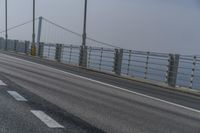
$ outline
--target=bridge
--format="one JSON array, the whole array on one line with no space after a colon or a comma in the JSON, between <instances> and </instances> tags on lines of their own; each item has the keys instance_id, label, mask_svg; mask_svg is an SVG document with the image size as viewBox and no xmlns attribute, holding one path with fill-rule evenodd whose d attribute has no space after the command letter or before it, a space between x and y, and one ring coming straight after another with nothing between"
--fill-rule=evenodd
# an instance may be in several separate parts
<instances>
[{"instance_id":1,"label":"bridge","mask_svg":"<svg viewBox=\"0 0 200 133\"><path fill-rule=\"evenodd\" d=\"M29 25L33 21L28 21L24 23L8 28L11 38L7 40L0 37L0 106L1 110L0 117L0 132L7 132L14 133L19 132L56 133L73 132L101 133L105 132L116 133L191 133L200 133L200 82L200 56L196 55L188 55L172 54L138 51L125 49L88 37L86 43L86 48L81 45L82 35L42 17L35 19L38 23L38 27L36 49L36 56L31 56L31 45L30 38L22 40L17 37L16 29L23 32ZM2 36L6 31L1 31Z\"/></svg>"}]
</instances>

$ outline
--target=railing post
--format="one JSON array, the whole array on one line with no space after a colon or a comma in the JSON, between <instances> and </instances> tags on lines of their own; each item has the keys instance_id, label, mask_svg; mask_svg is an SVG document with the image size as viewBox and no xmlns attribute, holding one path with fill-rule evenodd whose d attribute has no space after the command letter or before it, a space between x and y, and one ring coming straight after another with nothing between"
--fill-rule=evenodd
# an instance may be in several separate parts
<instances>
[{"instance_id":1,"label":"railing post","mask_svg":"<svg viewBox=\"0 0 200 133\"><path fill-rule=\"evenodd\" d=\"M168 64L166 66L166 70L167 68L165 75L165 83L168 84L169 77L169 73L170 69L169 71L170 67L170 63L172 59L170 58L172 58L172 54L169 54L168 57Z\"/></svg>"},{"instance_id":2,"label":"railing post","mask_svg":"<svg viewBox=\"0 0 200 133\"><path fill-rule=\"evenodd\" d=\"M91 55L92 49L90 46L88 49L89 50L88 53L88 63L87 61L88 65L87 63L88 68L90 68L91 59Z\"/></svg>"},{"instance_id":3,"label":"railing post","mask_svg":"<svg viewBox=\"0 0 200 133\"><path fill-rule=\"evenodd\" d=\"M129 50L128 59L127 71L127 75L129 75L131 62L132 52L132 50Z\"/></svg>"},{"instance_id":4,"label":"railing post","mask_svg":"<svg viewBox=\"0 0 200 133\"><path fill-rule=\"evenodd\" d=\"M70 49L69 58L69 62L67 63L71 64L71 62L72 56L71 58L72 54L72 47L74 46L70 45Z\"/></svg>"},{"instance_id":5,"label":"railing post","mask_svg":"<svg viewBox=\"0 0 200 133\"><path fill-rule=\"evenodd\" d=\"M4 50L7 51L8 51L8 44L10 47L10 40L8 39L6 40L5 41L5 45Z\"/></svg>"},{"instance_id":6,"label":"railing post","mask_svg":"<svg viewBox=\"0 0 200 133\"><path fill-rule=\"evenodd\" d=\"M4 48L3 47L3 46L4 42L3 44L4 39L0 37L0 49Z\"/></svg>"},{"instance_id":7,"label":"railing post","mask_svg":"<svg viewBox=\"0 0 200 133\"><path fill-rule=\"evenodd\" d=\"M38 56L41 58L43 58L44 50L44 43L42 43L40 42L38 46Z\"/></svg>"},{"instance_id":8,"label":"railing post","mask_svg":"<svg viewBox=\"0 0 200 133\"><path fill-rule=\"evenodd\" d=\"M61 62L62 50L62 44L56 44L56 46L55 59L59 62Z\"/></svg>"},{"instance_id":9,"label":"railing post","mask_svg":"<svg viewBox=\"0 0 200 133\"><path fill-rule=\"evenodd\" d=\"M29 41L25 41L25 44L24 53L28 55L29 53L29 46L30 42Z\"/></svg>"},{"instance_id":10,"label":"railing post","mask_svg":"<svg viewBox=\"0 0 200 133\"><path fill-rule=\"evenodd\" d=\"M18 40L14 40L14 51L17 52L17 48Z\"/></svg>"},{"instance_id":11,"label":"railing post","mask_svg":"<svg viewBox=\"0 0 200 133\"><path fill-rule=\"evenodd\" d=\"M192 62L193 66L191 74L190 83L190 87L192 90L193 86L194 78L195 74L195 70L196 66L197 58L198 57L194 56L193 60L193 64Z\"/></svg>"},{"instance_id":12,"label":"railing post","mask_svg":"<svg viewBox=\"0 0 200 133\"><path fill-rule=\"evenodd\" d=\"M150 52L147 52L146 60L145 65L144 79L147 79L147 77L149 66L149 58Z\"/></svg>"},{"instance_id":13,"label":"railing post","mask_svg":"<svg viewBox=\"0 0 200 133\"><path fill-rule=\"evenodd\" d=\"M101 50L100 55L99 68L100 71L102 69L101 65L102 67L102 62L103 58L102 60L103 56L103 51L104 51L102 47L101 49L100 52Z\"/></svg>"},{"instance_id":14,"label":"railing post","mask_svg":"<svg viewBox=\"0 0 200 133\"><path fill-rule=\"evenodd\" d=\"M179 60L180 55L176 54L175 55L171 54L168 56L170 56L168 68L168 72L167 76L168 74L167 81L168 85L174 87L176 86L177 76L178 74Z\"/></svg>"},{"instance_id":15,"label":"railing post","mask_svg":"<svg viewBox=\"0 0 200 133\"><path fill-rule=\"evenodd\" d=\"M115 49L115 54L114 67L114 71L117 75L121 75L121 69L123 57L123 49Z\"/></svg>"},{"instance_id":16,"label":"railing post","mask_svg":"<svg viewBox=\"0 0 200 133\"><path fill-rule=\"evenodd\" d=\"M80 53L79 62L79 66L86 67L87 67L87 46L82 45L81 47L80 45Z\"/></svg>"}]
</instances>

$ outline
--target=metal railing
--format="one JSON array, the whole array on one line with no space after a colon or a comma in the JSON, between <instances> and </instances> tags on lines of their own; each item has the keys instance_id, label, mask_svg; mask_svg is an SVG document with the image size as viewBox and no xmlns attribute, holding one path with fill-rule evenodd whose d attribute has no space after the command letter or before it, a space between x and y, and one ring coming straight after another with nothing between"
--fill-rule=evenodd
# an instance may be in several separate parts
<instances>
[{"instance_id":1,"label":"metal railing","mask_svg":"<svg viewBox=\"0 0 200 133\"><path fill-rule=\"evenodd\" d=\"M170 86L174 86L186 87L196 89L200 89L200 56L189 56L174 54L167 54L151 52L133 51L135 50L117 49L106 48L94 47L88 47L76 46L69 44L70 45L54 44L46 44L40 43L37 48L37 54L39 57L60 62L62 63L80 66L86 67L93 70L102 71L124 76L136 77L148 80L162 82L167 84ZM30 42L26 41L9 40L8 43L7 49L5 49L5 40L2 38L0 38L0 49L5 50L19 52L29 54L30 48Z\"/></svg>"},{"instance_id":2,"label":"metal railing","mask_svg":"<svg viewBox=\"0 0 200 133\"><path fill-rule=\"evenodd\" d=\"M0 49L3 50L13 51L17 52L24 53L28 54L29 52L30 46L30 42L28 41L11 40L8 39L7 42L7 48L5 45L5 40L2 38L0 38Z\"/></svg>"},{"instance_id":3,"label":"metal railing","mask_svg":"<svg viewBox=\"0 0 200 133\"><path fill-rule=\"evenodd\" d=\"M136 77L138 77L151 80L159 81L163 82L167 82L168 80L168 68L170 55L168 54L163 54L147 52L136 51L128 50L124 50L123 54L122 73L122 74L131 76Z\"/></svg>"},{"instance_id":4,"label":"metal railing","mask_svg":"<svg viewBox=\"0 0 200 133\"><path fill-rule=\"evenodd\" d=\"M88 54L87 65L88 68L97 70L102 71L113 72L115 57L115 51L114 49L102 48L92 47L88 47L87 50Z\"/></svg>"},{"instance_id":5,"label":"metal railing","mask_svg":"<svg viewBox=\"0 0 200 133\"><path fill-rule=\"evenodd\" d=\"M67 46L62 45L61 48L62 46L61 57L61 62L69 64L78 65L79 65L80 51L80 46L75 46L71 45Z\"/></svg>"},{"instance_id":6,"label":"metal railing","mask_svg":"<svg viewBox=\"0 0 200 133\"><path fill-rule=\"evenodd\" d=\"M186 86L190 88L200 88L200 58L199 56L185 56L181 55L179 61L178 72L177 85L182 86Z\"/></svg>"}]
</instances>

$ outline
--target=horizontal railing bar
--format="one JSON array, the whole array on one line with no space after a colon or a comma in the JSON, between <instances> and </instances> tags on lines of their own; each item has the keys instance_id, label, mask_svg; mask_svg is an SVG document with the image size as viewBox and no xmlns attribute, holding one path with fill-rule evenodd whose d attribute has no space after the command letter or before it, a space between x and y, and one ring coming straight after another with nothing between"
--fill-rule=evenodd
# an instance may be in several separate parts
<instances>
[{"instance_id":1,"label":"horizontal railing bar","mask_svg":"<svg viewBox=\"0 0 200 133\"><path fill-rule=\"evenodd\" d=\"M191 77L191 74L184 73L180 73L179 71L178 75L181 75L187 77Z\"/></svg>"},{"instance_id":2,"label":"horizontal railing bar","mask_svg":"<svg viewBox=\"0 0 200 133\"><path fill-rule=\"evenodd\" d=\"M188 64L192 64L193 62L193 61L192 59L189 63L189 61L181 60L178 62Z\"/></svg>"},{"instance_id":3,"label":"horizontal railing bar","mask_svg":"<svg viewBox=\"0 0 200 133\"><path fill-rule=\"evenodd\" d=\"M115 50L107 48L103 48L95 47L89 47L86 49L91 50L97 50L110 51L115 51Z\"/></svg>"},{"instance_id":4,"label":"horizontal railing bar","mask_svg":"<svg viewBox=\"0 0 200 133\"><path fill-rule=\"evenodd\" d=\"M148 68L148 69L157 71L161 72L165 72L166 74L167 69L164 70L155 68L149 67Z\"/></svg>"},{"instance_id":5,"label":"horizontal railing bar","mask_svg":"<svg viewBox=\"0 0 200 133\"><path fill-rule=\"evenodd\" d=\"M62 54L80 54L80 51L62 51Z\"/></svg>"},{"instance_id":6,"label":"horizontal railing bar","mask_svg":"<svg viewBox=\"0 0 200 133\"><path fill-rule=\"evenodd\" d=\"M164 75L155 73L147 72L147 76L150 75L162 77L164 77L165 79L166 75Z\"/></svg>"},{"instance_id":7,"label":"horizontal railing bar","mask_svg":"<svg viewBox=\"0 0 200 133\"><path fill-rule=\"evenodd\" d=\"M99 66L103 66L112 67L113 69L113 65L108 65L103 63L99 64L101 63L88 62L90 64L94 64Z\"/></svg>"},{"instance_id":8,"label":"horizontal railing bar","mask_svg":"<svg viewBox=\"0 0 200 133\"><path fill-rule=\"evenodd\" d=\"M70 49L80 49L80 46L62 46L63 49L67 49L65 48Z\"/></svg>"},{"instance_id":9,"label":"horizontal railing bar","mask_svg":"<svg viewBox=\"0 0 200 133\"><path fill-rule=\"evenodd\" d=\"M142 63L146 63L146 61L142 61L134 60L130 60L130 62L137 62Z\"/></svg>"},{"instance_id":10,"label":"horizontal railing bar","mask_svg":"<svg viewBox=\"0 0 200 133\"><path fill-rule=\"evenodd\" d=\"M131 57L131 59L128 58L130 57L125 58L124 56L123 59L124 60L128 61L131 60L133 58L135 57ZM157 59L160 60L165 61L166 63L170 62L168 60L164 59ZM149 58L150 62L152 59L152 58ZM153 60L154 60L155 59L153 59Z\"/></svg>"},{"instance_id":11,"label":"horizontal railing bar","mask_svg":"<svg viewBox=\"0 0 200 133\"><path fill-rule=\"evenodd\" d=\"M157 64L153 62L150 62L149 60L148 64L151 65L164 66L168 66L168 64L164 64L160 63L162 64Z\"/></svg>"},{"instance_id":12,"label":"horizontal railing bar","mask_svg":"<svg viewBox=\"0 0 200 133\"><path fill-rule=\"evenodd\" d=\"M108 69L96 66L90 65L88 66L94 68L95 68L99 70L101 69L102 71L102 69L107 70L112 72L112 69Z\"/></svg>"},{"instance_id":13,"label":"horizontal railing bar","mask_svg":"<svg viewBox=\"0 0 200 133\"><path fill-rule=\"evenodd\" d=\"M187 67L189 68L183 67L178 67L180 71L180 69L188 70L192 70L194 68L190 67L192 68Z\"/></svg>"},{"instance_id":14,"label":"horizontal railing bar","mask_svg":"<svg viewBox=\"0 0 200 133\"><path fill-rule=\"evenodd\" d=\"M149 55L154 56L160 56L167 57L170 55L168 54L161 53L149 52L137 51L131 50L132 51L124 49L123 48L124 52L125 53L138 54L143 55L147 55L149 53Z\"/></svg>"},{"instance_id":15,"label":"horizontal railing bar","mask_svg":"<svg viewBox=\"0 0 200 133\"><path fill-rule=\"evenodd\" d=\"M137 70L130 69L129 72L135 72L144 74L146 72Z\"/></svg>"},{"instance_id":16,"label":"horizontal railing bar","mask_svg":"<svg viewBox=\"0 0 200 133\"><path fill-rule=\"evenodd\" d=\"M188 79L178 78L177 81L182 81L190 83L190 79Z\"/></svg>"},{"instance_id":17,"label":"horizontal railing bar","mask_svg":"<svg viewBox=\"0 0 200 133\"><path fill-rule=\"evenodd\" d=\"M142 68L145 69L145 66L135 65L130 65L129 68L131 69L132 68L136 68L134 67L138 68Z\"/></svg>"},{"instance_id":18,"label":"horizontal railing bar","mask_svg":"<svg viewBox=\"0 0 200 133\"><path fill-rule=\"evenodd\" d=\"M110 57L102 56L98 56L90 55L90 58L93 58L95 59L97 56L99 58L106 59L110 59L114 60L114 57ZM94 57L95 57L95 58L94 58Z\"/></svg>"}]
</instances>

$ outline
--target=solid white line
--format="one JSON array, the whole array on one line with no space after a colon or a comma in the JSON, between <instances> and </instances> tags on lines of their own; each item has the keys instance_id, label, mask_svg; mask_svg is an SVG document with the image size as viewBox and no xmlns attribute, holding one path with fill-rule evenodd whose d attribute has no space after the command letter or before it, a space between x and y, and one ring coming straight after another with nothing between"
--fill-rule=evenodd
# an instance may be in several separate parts
<instances>
[{"instance_id":1,"label":"solid white line","mask_svg":"<svg viewBox=\"0 0 200 133\"><path fill-rule=\"evenodd\" d=\"M6 84L2 81L0 79L0 86L6 86Z\"/></svg>"},{"instance_id":2,"label":"solid white line","mask_svg":"<svg viewBox=\"0 0 200 133\"><path fill-rule=\"evenodd\" d=\"M83 79L94 82L95 83L96 83L107 86L118 89L119 90L120 90L130 93L138 95L144 97L157 101L158 101L172 105L178 107L194 112L200 113L200 110L199 110L192 108L188 107L178 104L174 103L164 100L150 96L140 93L134 91L128 90L124 88L116 86L106 83L99 81L89 78L85 77L75 74L61 70L54 68L44 65L29 61L21 59L11 56L10 56L3 54L4 55L9 57L10 58L21 61L36 65L49 68L50 69L58 71L69 75Z\"/></svg>"},{"instance_id":3,"label":"solid white line","mask_svg":"<svg viewBox=\"0 0 200 133\"><path fill-rule=\"evenodd\" d=\"M18 101L21 101L26 102L28 100L26 99L18 93L15 91L7 91L12 97Z\"/></svg>"},{"instance_id":4,"label":"solid white line","mask_svg":"<svg viewBox=\"0 0 200 133\"><path fill-rule=\"evenodd\" d=\"M31 110L32 113L39 119L43 122L50 128L64 128L64 127L54 120L49 116L42 111L36 110Z\"/></svg>"}]
</instances>

